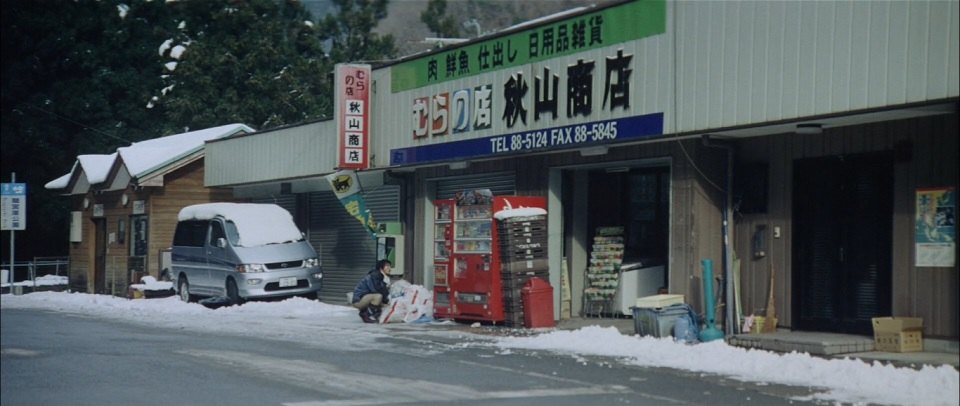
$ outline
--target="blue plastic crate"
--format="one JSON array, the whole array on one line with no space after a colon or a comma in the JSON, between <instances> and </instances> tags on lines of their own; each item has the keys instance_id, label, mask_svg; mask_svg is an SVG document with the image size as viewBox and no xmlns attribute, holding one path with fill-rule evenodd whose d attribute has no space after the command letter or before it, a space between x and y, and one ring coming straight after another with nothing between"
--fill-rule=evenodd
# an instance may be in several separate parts
<instances>
[{"instance_id":1,"label":"blue plastic crate","mask_svg":"<svg viewBox=\"0 0 960 406\"><path fill-rule=\"evenodd\" d=\"M636 335L647 335L657 337L669 337L672 335L673 325L677 319L688 314L689 306L685 304L677 304L662 308L644 308L632 307Z\"/></svg>"}]
</instances>

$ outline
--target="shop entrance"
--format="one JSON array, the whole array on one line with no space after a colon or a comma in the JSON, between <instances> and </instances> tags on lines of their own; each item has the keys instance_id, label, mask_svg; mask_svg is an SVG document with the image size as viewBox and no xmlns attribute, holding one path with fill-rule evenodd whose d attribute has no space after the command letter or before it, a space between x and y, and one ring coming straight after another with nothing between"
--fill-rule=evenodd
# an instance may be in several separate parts
<instances>
[{"instance_id":1,"label":"shop entrance","mask_svg":"<svg viewBox=\"0 0 960 406\"><path fill-rule=\"evenodd\" d=\"M794 189L793 222L795 229L793 248L794 309L797 329L862 334L872 334L871 318L891 314L891 275L893 156L886 153L877 153L797 160L794 167Z\"/></svg>"},{"instance_id":2,"label":"shop entrance","mask_svg":"<svg viewBox=\"0 0 960 406\"><path fill-rule=\"evenodd\" d=\"M564 219L575 219L564 223L565 255L570 258L573 300L580 303L580 315L588 317L617 317L633 315L630 307L635 305L636 298L656 294L661 290L669 290L667 261L669 249L670 179L670 166L612 166L597 168L580 168L565 172L563 194L565 212Z\"/></svg>"}]
</instances>

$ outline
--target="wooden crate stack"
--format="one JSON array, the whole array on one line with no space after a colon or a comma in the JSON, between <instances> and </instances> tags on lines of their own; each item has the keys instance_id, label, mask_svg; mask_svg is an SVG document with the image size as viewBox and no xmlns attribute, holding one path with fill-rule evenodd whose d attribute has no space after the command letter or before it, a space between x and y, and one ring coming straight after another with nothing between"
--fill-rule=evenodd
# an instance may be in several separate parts
<instances>
[{"instance_id":1,"label":"wooden crate stack","mask_svg":"<svg viewBox=\"0 0 960 406\"><path fill-rule=\"evenodd\" d=\"M514 217L498 221L498 232L500 239L501 280L503 296L503 305L505 317L504 324L511 327L524 327L524 320L522 297L522 288L531 278L536 277L549 281L549 272L547 256L547 242L546 217L542 215L536 216Z\"/></svg>"}]
</instances>

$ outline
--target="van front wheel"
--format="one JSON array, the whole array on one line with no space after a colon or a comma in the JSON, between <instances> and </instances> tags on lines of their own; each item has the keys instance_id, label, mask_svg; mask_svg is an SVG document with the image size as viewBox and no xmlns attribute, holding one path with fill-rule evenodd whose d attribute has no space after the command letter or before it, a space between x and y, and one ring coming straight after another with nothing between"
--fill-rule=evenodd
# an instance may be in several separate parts
<instances>
[{"instance_id":1,"label":"van front wheel","mask_svg":"<svg viewBox=\"0 0 960 406\"><path fill-rule=\"evenodd\" d=\"M190 294L189 287L189 283L186 276L180 276L178 284L178 288L179 296L182 301L186 303L193 302L194 300L193 296Z\"/></svg>"},{"instance_id":2,"label":"van front wheel","mask_svg":"<svg viewBox=\"0 0 960 406\"><path fill-rule=\"evenodd\" d=\"M232 305L239 305L243 304L244 300L240 297L238 288L234 279L227 279L227 284L226 288L228 297Z\"/></svg>"}]
</instances>

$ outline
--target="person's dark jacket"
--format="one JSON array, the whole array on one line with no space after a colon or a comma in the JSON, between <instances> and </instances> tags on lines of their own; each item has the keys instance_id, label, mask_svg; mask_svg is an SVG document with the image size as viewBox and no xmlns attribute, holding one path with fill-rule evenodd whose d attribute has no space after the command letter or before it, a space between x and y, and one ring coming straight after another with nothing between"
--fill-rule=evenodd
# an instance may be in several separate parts
<instances>
[{"instance_id":1,"label":"person's dark jacket","mask_svg":"<svg viewBox=\"0 0 960 406\"><path fill-rule=\"evenodd\" d=\"M384 280L385 277L379 269L373 269L362 279L360 280L353 293L352 303L358 303L366 294L375 293L380 293L383 297L383 304L387 304L389 297L389 291Z\"/></svg>"}]
</instances>

